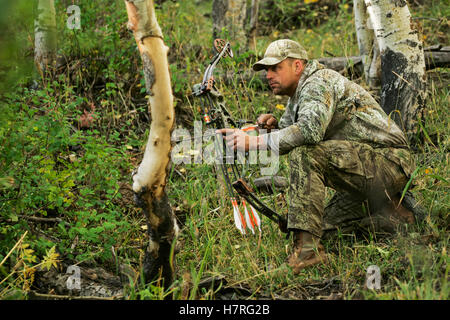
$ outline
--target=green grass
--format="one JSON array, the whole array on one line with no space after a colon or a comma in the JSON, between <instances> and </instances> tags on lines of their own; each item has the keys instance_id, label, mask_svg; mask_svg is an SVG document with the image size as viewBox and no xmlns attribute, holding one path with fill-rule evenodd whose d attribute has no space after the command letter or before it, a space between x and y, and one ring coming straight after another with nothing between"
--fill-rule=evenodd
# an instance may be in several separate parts
<instances>
[{"instance_id":1,"label":"green grass","mask_svg":"<svg viewBox=\"0 0 450 320\"><path fill-rule=\"evenodd\" d=\"M44 80L38 90L28 89L33 75L25 74L22 81L1 96L0 147L0 263L25 231L29 231L24 240L34 251L28 261L15 252L0 268L0 280L8 276L20 260L31 269L55 244L60 258L73 263L84 262L103 267L114 274L118 263L140 270L147 235L143 228L145 220L140 210L134 207L130 186L132 169L137 167L142 157L149 126L141 63L132 34L126 31L126 12L122 1L110 1L110 6L99 7L90 1L80 1L82 12L82 32L64 29L65 14L58 15L60 52L69 57L68 64L56 78ZM405 235L390 239L360 239L351 234L340 234L335 240L323 242L330 257L330 264L311 268L296 276L284 265L292 243L269 219L263 218L262 234L242 236L233 224L232 209L217 181L212 165L178 165L171 168L167 191L171 203L180 220L181 232L176 248L176 277L172 286L165 291L156 282L146 285L134 279L125 288L125 299L161 299L168 296L178 299L218 299L224 287L245 289L251 293L234 297L260 298L317 299L334 294L343 299L448 299L448 242L450 161L448 154L450 142L448 68L429 72L429 94L422 128L427 139L415 154L418 166L413 192L428 214L425 221ZM158 11L158 18L170 51L169 58L177 112L177 126L186 126L202 118L198 106L189 96L193 84L198 83L211 56L211 1L166 1ZM257 38L257 53L260 57L269 42L278 38L292 38L301 41L312 57L357 55L357 49L350 2L340 1L340 11L331 11L318 22L310 8L305 13L309 17L297 27L275 29L265 25L266 32ZM275 107L287 101L273 96L256 81L249 83L236 73L232 85L219 84L230 110L237 118L254 119L259 113L272 112L279 116L283 112ZM449 9L437 2L412 8L413 16L430 17L438 20L422 19L426 46L438 42L448 44L448 36L444 32ZM15 272L0 288L0 298L6 298L16 289L25 290L32 277L25 279ZM247 70L256 59L252 53L245 52L220 66L219 70ZM366 268L374 264L380 267L383 287L377 291L365 289ZM77 119L92 103L96 106L92 128L79 131ZM283 213L286 209L281 194L264 199ZM38 225L25 217L58 218L65 222ZM31 44L26 41L30 29L19 28L20 45L32 51ZM224 279L222 286L205 285L202 280L209 278ZM281 162L281 174L287 175L287 163L284 157ZM57 1L58 12L64 12L64 2ZM287 6L282 8L287 15L292 9Z\"/></svg>"}]
</instances>

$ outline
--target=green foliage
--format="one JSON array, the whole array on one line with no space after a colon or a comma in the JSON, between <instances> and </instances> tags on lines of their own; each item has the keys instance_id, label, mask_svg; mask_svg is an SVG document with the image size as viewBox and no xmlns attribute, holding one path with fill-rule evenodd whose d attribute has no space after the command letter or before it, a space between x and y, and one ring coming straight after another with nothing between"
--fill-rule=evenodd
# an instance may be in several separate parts
<instances>
[{"instance_id":1,"label":"green foliage","mask_svg":"<svg viewBox=\"0 0 450 320\"><path fill-rule=\"evenodd\" d=\"M122 219L122 209L113 203L120 195L118 183L122 175L121 171L129 168L123 160L125 156L122 146L118 148L109 145L97 130L77 131L74 127L74 121L78 116L77 108L86 100L76 96L70 87L66 87L63 83L54 82L42 90L30 91L25 88L19 90L16 96L8 95L3 105L7 113L1 120L5 123L0 132L2 159L0 170L0 176L7 177L11 183L2 189L1 218L18 223L15 225L1 224L1 232L5 237L0 238L1 248L8 248L19 232L27 227L26 216L59 216L64 220L58 224L59 240L58 248L61 253L77 256L80 260L92 255L105 259L111 257L110 247L118 242L115 233L129 229L130 224ZM71 252L70 245L76 237L82 245L76 252ZM36 250L41 251L50 245L46 242L34 242ZM62 105L57 90L66 94L72 94ZM66 228L68 222L72 227Z\"/></svg>"},{"instance_id":2,"label":"green foliage","mask_svg":"<svg viewBox=\"0 0 450 320\"><path fill-rule=\"evenodd\" d=\"M0 5L1 10L0 15L0 28L2 32L0 36L0 92L5 92L14 84L30 77L33 70L34 64L32 59L33 53L30 49L30 39L28 35L33 33L33 4L26 0L19 0L15 1L1 0ZM24 32L16 33L17 29L20 29Z\"/></svg>"},{"instance_id":3,"label":"green foliage","mask_svg":"<svg viewBox=\"0 0 450 320\"><path fill-rule=\"evenodd\" d=\"M312 0L306 1L293 1L271 0L263 3L260 17L262 34L269 35L275 30L283 32L300 28L312 28L317 27L322 24L332 23L333 19L336 22L335 15L347 14L351 13L352 7L352 1L347 0L329 1L317 1Z\"/></svg>"},{"instance_id":4,"label":"green foliage","mask_svg":"<svg viewBox=\"0 0 450 320\"><path fill-rule=\"evenodd\" d=\"M43 269L48 271L52 267L57 267L60 261L59 259L59 254L55 252L55 245L46 251L40 263L37 262L38 258L35 252L25 240L28 232L26 231L9 251L5 257L0 261L0 274L4 276L0 283L0 297L8 299L24 298L20 292L26 292L30 290L35 278L35 272ZM8 271L3 265L8 257L13 266L12 271ZM6 282L9 278L10 282Z\"/></svg>"},{"instance_id":5,"label":"green foliage","mask_svg":"<svg viewBox=\"0 0 450 320\"><path fill-rule=\"evenodd\" d=\"M141 160L149 125L145 82L135 41L126 27L127 14L122 0L110 0L100 7L97 1L77 0L81 10L81 31L65 28L67 1L56 1L59 53L66 60L57 73L44 79L32 74L32 44L27 37L33 33L32 18L25 1L1 3L16 8L12 17L24 15L18 26L6 19L5 10L0 13L0 26L15 36L0 39L0 263L0 297L25 298L22 292L33 287L33 276L38 269L54 267L58 260L96 264L116 273L120 262L140 269L147 236L142 227L145 221L141 211L135 208L130 187L132 170ZM206 286L200 282L206 277L226 279L228 287L245 287L252 292L251 298L314 298L338 291L343 298L392 299L448 299L448 225L450 208L448 151L450 142L448 115L448 69L442 69L437 78L430 78L429 101L421 127L427 139L416 153L418 166L413 191L427 212L427 217L414 231L395 239L357 239L352 235L340 234L338 238L324 244L331 255L330 265L315 267L295 277L284 264L292 239L285 239L274 224L263 217L263 234L242 237L233 225L231 207L220 189L213 167L208 165L179 165L171 167L167 192L182 227L176 257L177 272L174 284L165 291L157 280L149 285L132 278L124 290L126 299L198 299L215 299L220 297L223 286ZM226 82L218 75L217 83L232 114L239 118L253 120L261 113L282 114L286 99L272 96L259 76L249 79L244 76L271 41L281 38L291 38L301 41L312 57L357 55L357 50L351 1L289 1L273 0L261 9L256 52L246 50L240 40L230 39L235 55L234 59L225 59L217 69L219 75L232 74ZM185 126L202 117L198 106L190 97L192 85L199 82L212 54L211 1L164 1L157 8L157 15L169 53L169 67L175 99L178 126ZM432 17L438 20L422 19L425 44L447 43L449 39L445 32L449 8L433 2L412 7L413 16ZM383 286L380 291L366 290L364 286L366 267L377 264L382 270ZM279 211L286 212L283 194L263 199ZM87 112L92 114L92 121L88 127L81 127L80 118ZM287 159L282 158L280 173L285 175L288 169Z\"/></svg>"}]
</instances>

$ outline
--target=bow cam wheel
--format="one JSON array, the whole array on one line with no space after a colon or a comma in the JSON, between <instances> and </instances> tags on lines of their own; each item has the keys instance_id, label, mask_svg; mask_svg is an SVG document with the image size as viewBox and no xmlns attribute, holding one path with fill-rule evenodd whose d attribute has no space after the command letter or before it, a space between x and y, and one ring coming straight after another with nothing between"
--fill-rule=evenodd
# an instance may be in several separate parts
<instances>
[{"instance_id":1,"label":"bow cam wheel","mask_svg":"<svg viewBox=\"0 0 450 320\"><path fill-rule=\"evenodd\" d=\"M222 39L215 39L214 42L214 48L218 51L216 52L221 52L226 46L225 54L224 52L224 57L228 57L227 56L231 58L233 57L233 54L230 43Z\"/></svg>"}]
</instances>

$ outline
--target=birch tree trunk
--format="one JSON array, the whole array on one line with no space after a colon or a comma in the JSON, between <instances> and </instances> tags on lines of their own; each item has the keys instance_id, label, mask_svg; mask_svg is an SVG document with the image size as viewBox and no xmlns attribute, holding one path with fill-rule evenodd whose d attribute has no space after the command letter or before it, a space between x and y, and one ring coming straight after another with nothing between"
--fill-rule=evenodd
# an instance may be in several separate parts
<instances>
[{"instance_id":1,"label":"birch tree trunk","mask_svg":"<svg viewBox=\"0 0 450 320\"><path fill-rule=\"evenodd\" d=\"M353 6L358 46L363 66L364 75L366 82L371 89L377 88L380 84L381 68L379 48L377 43L374 39L374 32L368 15L366 6L363 0L353 0Z\"/></svg>"},{"instance_id":2,"label":"birch tree trunk","mask_svg":"<svg viewBox=\"0 0 450 320\"><path fill-rule=\"evenodd\" d=\"M418 128L417 121L420 121L426 96L426 73L423 47L419 39L417 30L413 29L413 22L407 4L405 0L365 0L366 7L372 24L380 51L382 76L381 99L381 106L400 126L406 133L410 142L414 143L417 136Z\"/></svg>"},{"instance_id":3,"label":"birch tree trunk","mask_svg":"<svg viewBox=\"0 0 450 320\"><path fill-rule=\"evenodd\" d=\"M133 189L137 205L141 207L146 215L150 240L144 261L144 275L147 282L154 280L158 276L162 277L164 286L168 286L172 281L174 269L173 247L178 233L178 227L165 190L170 162L171 142L171 134L174 124L174 113L173 100L167 56L168 49L163 42L161 29L156 19L153 0L125 0L129 20L128 26L133 32L142 59L147 91L149 98L150 113L152 119L149 136L142 162L133 176Z\"/></svg>"},{"instance_id":4,"label":"birch tree trunk","mask_svg":"<svg viewBox=\"0 0 450 320\"><path fill-rule=\"evenodd\" d=\"M36 66L42 77L49 69L50 67L54 66L56 59L57 40L56 27L55 8L53 0L39 0L37 6L37 15L35 21L35 44L34 57Z\"/></svg>"},{"instance_id":5,"label":"birch tree trunk","mask_svg":"<svg viewBox=\"0 0 450 320\"><path fill-rule=\"evenodd\" d=\"M213 29L213 37L216 38L221 36L223 30L227 36L230 42L238 42L246 44L245 20L246 16L246 0L214 0L212 7Z\"/></svg>"},{"instance_id":6,"label":"birch tree trunk","mask_svg":"<svg viewBox=\"0 0 450 320\"><path fill-rule=\"evenodd\" d=\"M373 41L373 45L371 55L371 59L370 64L368 69L367 80L369 87L373 89L379 89L381 82L381 56L379 46L377 41Z\"/></svg>"}]
</instances>

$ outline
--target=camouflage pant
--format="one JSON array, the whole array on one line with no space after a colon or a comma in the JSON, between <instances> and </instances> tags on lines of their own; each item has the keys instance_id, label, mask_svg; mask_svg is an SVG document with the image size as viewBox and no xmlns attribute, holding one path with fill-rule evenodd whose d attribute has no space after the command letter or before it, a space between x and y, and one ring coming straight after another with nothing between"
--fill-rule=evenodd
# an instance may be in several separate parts
<instances>
[{"instance_id":1,"label":"camouflage pant","mask_svg":"<svg viewBox=\"0 0 450 320\"><path fill-rule=\"evenodd\" d=\"M367 144L340 140L328 140L315 145L306 145L294 149L289 153L290 167L290 177L288 217L288 228L305 230L320 237L325 231L341 228L350 231L367 223L367 217L373 222L370 218L387 202L389 197L403 189L414 167L414 161L408 150L393 148L373 148ZM326 187L330 187L336 191L334 198L325 206Z\"/></svg>"}]
</instances>

